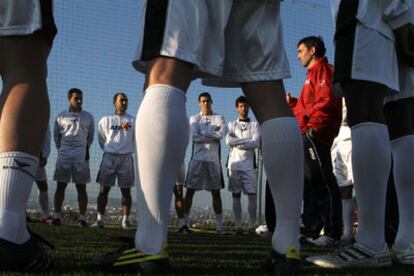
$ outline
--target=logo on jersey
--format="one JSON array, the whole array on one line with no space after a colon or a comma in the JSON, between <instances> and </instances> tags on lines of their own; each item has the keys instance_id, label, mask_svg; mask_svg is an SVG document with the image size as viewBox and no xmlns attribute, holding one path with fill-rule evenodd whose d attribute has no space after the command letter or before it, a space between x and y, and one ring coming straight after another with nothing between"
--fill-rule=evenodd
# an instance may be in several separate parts
<instances>
[{"instance_id":1,"label":"logo on jersey","mask_svg":"<svg viewBox=\"0 0 414 276\"><path fill-rule=\"evenodd\" d=\"M131 124L127 122L126 122L119 125L113 125L109 128L112 130L118 131L122 130L126 130L127 131L131 128L132 128Z\"/></svg>"},{"instance_id":2,"label":"logo on jersey","mask_svg":"<svg viewBox=\"0 0 414 276\"><path fill-rule=\"evenodd\" d=\"M324 80L320 81L319 86L322 87L326 84L325 78Z\"/></svg>"},{"instance_id":3,"label":"logo on jersey","mask_svg":"<svg viewBox=\"0 0 414 276\"><path fill-rule=\"evenodd\" d=\"M310 79L306 79L304 83L304 85L309 85L310 83Z\"/></svg>"},{"instance_id":4,"label":"logo on jersey","mask_svg":"<svg viewBox=\"0 0 414 276\"><path fill-rule=\"evenodd\" d=\"M8 165L3 166L3 169L7 170L8 169L17 170L22 172L26 174L32 178L34 179L34 175L26 169L24 168L30 167L30 164L29 164L18 159L14 159L14 163L17 165L7 166Z\"/></svg>"}]
</instances>

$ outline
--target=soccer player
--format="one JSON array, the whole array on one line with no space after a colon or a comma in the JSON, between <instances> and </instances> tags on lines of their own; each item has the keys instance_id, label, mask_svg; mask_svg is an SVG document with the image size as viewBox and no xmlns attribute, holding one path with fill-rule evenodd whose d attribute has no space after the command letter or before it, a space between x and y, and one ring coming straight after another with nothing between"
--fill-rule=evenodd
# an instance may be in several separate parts
<instances>
[{"instance_id":1,"label":"soccer player","mask_svg":"<svg viewBox=\"0 0 414 276\"><path fill-rule=\"evenodd\" d=\"M340 240L345 244L349 243L354 240L353 226L355 207L355 203L353 197L353 191L354 183L352 169L352 151L351 132L347 120L347 110L345 101L343 98L342 115L342 123L338 135L334 140L331 149L331 156L333 171L337 181L340 190L342 205L343 232Z\"/></svg>"},{"instance_id":2,"label":"soccer player","mask_svg":"<svg viewBox=\"0 0 414 276\"><path fill-rule=\"evenodd\" d=\"M10 0L2 0L0 6L0 73L2 80L2 92L0 98L0 217L0 271L7 270L20 270L28 272L46 270L51 266L52 260L39 244L39 240L27 229L25 212L27 203L33 183L35 173L39 165L39 157L41 153L42 142L47 129L50 111L46 80L47 76L47 59L52 46L56 31L52 10L52 1L26 0L22 1Z\"/></svg>"},{"instance_id":3,"label":"soccer player","mask_svg":"<svg viewBox=\"0 0 414 276\"><path fill-rule=\"evenodd\" d=\"M138 161L141 183L138 194L139 223L133 248L98 257L95 262L103 267L135 270L162 270L168 262L168 254L166 250L170 203L175 179L183 161L188 140L188 123L185 106L187 90L193 78L203 76L209 85L241 87L261 127L263 156L266 173L269 178L277 212L277 224L272 241L272 268L279 273L297 271L299 263L299 224L303 185L303 145L298 125L286 101L282 79L290 76L287 58L284 50L280 17L280 1L227 1L205 0L179 1L149 1L144 2L141 29L140 42L134 63L135 68L146 74L147 88L136 119L136 134Z\"/></svg>"},{"instance_id":4,"label":"soccer player","mask_svg":"<svg viewBox=\"0 0 414 276\"><path fill-rule=\"evenodd\" d=\"M228 162L227 165L229 177L229 183L228 190L232 193L233 203L233 210L237 235L243 235L243 229L241 223L241 217L242 213L241 206L241 192L248 196L248 201L249 227L248 231L250 235L255 235L255 228L257 208L257 175L255 155L255 151L260 145L260 141L259 124L256 122L252 122L248 115L249 107L245 96L239 96L235 102L236 110L239 115L238 119L228 123L228 129L226 137L226 143L230 146Z\"/></svg>"},{"instance_id":5,"label":"soccer player","mask_svg":"<svg viewBox=\"0 0 414 276\"><path fill-rule=\"evenodd\" d=\"M48 158L50 154L51 146L51 135L50 130L48 127L42 146L42 151L39 160L39 166L37 170L34 178L37 185L39 191L38 196L38 200L42 211L41 222L45 224L51 224L52 220L49 209L49 201L48 192L47 177L45 167L47 163Z\"/></svg>"},{"instance_id":6,"label":"soccer player","mask_svg":"<svg viewBox=\"0 0 414 276\"><path fill-rule=\"evenodd\" d=\"M83 227L87 226L85 214L87 209L88 196L86 190L86 183L90 183L89 152L89 148L93 141L94 133L94 119L92 115L82 109L83 98L83 94L81 90L77 88L71 88L68 92L67 97L69 105L68 111L62 111L56 118L54 124L54 139L58 153L54 178L57 183L54 199L55 216L53 222L54 225L61 225L62 216L61 210L67 184L71 181L75 183L78 195L79 213L78 225Z\"/></svg>"},{"instance_id":7,"label":"soccer player","mask_svg":"<svg viewBox=\"0 0 414 276\"><path fill-rule=\"evenodd\" d=\"M302 65L308 69L306 79L294 110L295 115L299 123L303 137L305 165L304 191L302 220L305 229L301 233L312 233L307 240L318 246L329 247L337 245L340 239L342 231L342 212L339 188L333 173L330 149L333 141L337 135L341 124L341 98L333 95L332 82L333 69L325 55L326 49L323 41L320 37L310 36L300 40L297 45L297 56ZM324 235L318 236L322 226L324 230Z\"/></svg>"},{"instance_id":8,"label":"soccer player","mask_svg":"<svg viewBox=\"0 0 414 276\"><path fill-rule=\"evenodd\" d=\"M335 71L334 80L342 90L348 107L348 121L351 128L352 146L352 162L356 196L358 207L358 229L355 243L330 255L309 257L307 260L323 267L385 267L391 265L391 255L398 263L413 264L414 218L412 205L414 192L413 173L411 166L413 164L414 140L412 125L413 114L411 102L408 98L413 96L414 38L414 9L412 1L377 1L332 1L336 25L335 44ZM384 219L387 182L391 166L391 153L394 161L393 171L399 207L400 222L394 246L389 250L385 242L384 231ZM385 106L385 117L383 110L384 97L391 94L399 95ZM386 122L390 126L388 131Z\"/></svg>"},{"instance_id":9,"label":"soccer player","mask_svg":"<svg viewBox=\"0 0 414 276\"><path fill-rule=\"evenodd\" d=\"M131 227L128 219L131 207L131 187L133 187L135 179L134 170L133 154L135 150L135 146L134 117L126 113L128 106L128 99L125 93L119 92L113 96L113 104L115 108L115 114L103 117L99 122L98 127L98 139L100 147L104 152L97 178L97 181L100 185L100 191L97 200L97 221L91 227L104 228L104 216L109 194L111 187L115 185L116 179L121 191L122 197L122 219L121 228L128 231Z\"/></svg>"},{"instance_id":10,"label":"soccer player","mask_svg":"<svg viewBox=\"0 0 414 276\"><path fill-rule=\"evenodd\" d=\"M177 228L177 232L180 233L185 234L189 234L190 232L190 228L189 230L187 219L185 215L185 209L184 194L185 172L185 164L183 163L180 168L178 175L177 174L176 184L174 188L175 208L178 220Z\"/></svg>"},{"instance_id":11,"label":"soccer player","mask_svg":"<svg viewBox=\"0 0 414 276\"><path fill-rule=\"evenodd\" d=\"M193 198L196 191L205 190L211 191L213 208L215 213L216 230L217 234L222 234L223 230L222 225L222 204L220 191L224 186L220 157L220 141L225 135L226 131L225 120L223 116L212 111L212 100L209 93L203 92L198 97L198 102L201 112L198 114L191 116L189 121L193 143L192 152L192 157L189 164L186 182L185 184L186 190L184 201L186 221L188 222L188 218L192 204Z\"/></svg>"}]
</instances>

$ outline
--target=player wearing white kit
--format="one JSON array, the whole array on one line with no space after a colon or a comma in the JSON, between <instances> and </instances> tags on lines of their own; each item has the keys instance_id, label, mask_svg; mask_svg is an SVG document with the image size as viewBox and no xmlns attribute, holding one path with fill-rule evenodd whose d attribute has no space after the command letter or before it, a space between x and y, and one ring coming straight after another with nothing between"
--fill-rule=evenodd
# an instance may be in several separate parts
<instances>
[{"instance_id":1,"label":"player wearing white kit","mask_svg":"<svg viewBox=\"0 0 414 276\"><path fill-rule=\"evenodd\" d=\"M226 142L230 147L227 165L229 177L229 183L228 190L232 192L233 202L233 208L236 230L236 234L240 235L244 233L241 223L241 191L248 196L249 234L255 234L255 230L257 203L257 175L255 155L255 151L260 145L260 139L259 124L256 122L252 122L248 115L249 108L245 97L241 96L236 99L235 105L240 117L236 120L228 123L228 129L226 137Z\"/></svg>"},{"instance_id":2,"label":"player wearing white kit","mask_svg":"<svg viewBox=\"0 0 414 276\"><path fill-rule=\"evenodd\" d=\"M0 75L2 79L2 89L0 97L0 213L0 271L20 270L27 273L46 270L52 266L53 262L41 245L39 239L28 230L26 222L25 211L33 183L34 175L39 165L39 159L43 139L47 129L50 113L47 85L47 59L57 32L53 17L53 3L49 0L1 0L0 5Z\"/></svg>"},{"instance_id":3,"label":"player wearing white kit","mask_svg":"<svg viewBox=\"0 0 414 276\"><path fill-rule=\"evenodd\" d=\"M128 98L124 93L120 92L114 95L113 102L115 109L115 115L104 116L99 122L98 127L98 139L100 147L104 152L97 178L97 181L100 185L100 191L97 200L97 206L98 210L96 223L91 227L104 228L104 216L109 194L111 187L115 185L116 179L121 191L122 197L122 217L121 228L128 231L131 227L128 219L131 207L131 187L133 187L135 179L134 170L133 154L135 150L134 121L134 117L126 113L128 106Z\"/></svg>"},{"instance_id":4,"label":"player wearing white kit","mask_svg":"<svg viewBox=\"0 0 414 276\"><path fill-rule=\"evenodd\" d=\"M343 100L342 115L342 121L338 135L334 140L331 149L331 156L333 171L337 181L341 195L342 207L343 231L341 239L344 243L348 243L352 241L354 236L353 229L353 223L355 207L355 203L353 197L353 189L354 183L352 169L352 151L351 132L347 120L347 110L344 98Z\"/></svg>"},{"instance_id":5,"label":"player wearing white kit","mask_svg":"<svg viewBox=\"0 0 414 276\"><path fill-rule=\"evenodd\" d=\"M190 211L192 205L193 197L196 191L205 190L210 191L212 195L212 203L215 214L216 226L216 232L221 235L223 231L222 224L222 204L220 190L224 188L224 184L220 158L220 141L225 135L226 131L225 120L223 116L213 112L211 108L212 100L209 93L203 92L198 97L198 101L201 112L190 117L189 121L191 130L191 136L193 141L192 156L189 164L185 186L186 190L184 201L186 221L188 223Z\"/></svg>"},{"instance_id":6,"label":"player wearing white kit","mask_svg":"<svg viewBox=\"0 0 414 276\"><path fill-rule=\"evenodd\" d=\"M35 177L35 181L37 185L38 189L38 199L42 212L41 223L49 224L53 221L50 215L49 206L48 188L47 181L47 176L45 168L48 158L50 154L51 146L51 135L50 130L48 127L42 146L42 151L41 155L39 159L39 166L36 172Z\"/></svg>"},{"instance_id":7,"label":"player wearing white kit","mask_svg":"<svg viewBox=\"0 0 414 276\"><path fill-rule=\"evenodd\" d=\"M55 120L54 127L54 139L58 153L54 178L57 183L54 199L55 216L53 222L56 225L60 225L62 219L61 210L65 192L68 182L75 182L78 194L79 213L80 213L78 222L79 226L87 226L85 215L86 212L88 199L86 189L86 183L90 183L89 152L89 148L93 141L94 133L94 119L92 115L82 109L82 91L77 88L73 88L68 91L67 99L68 97L69 107L68 111L62 111Z\"/></svg>"},{"instance_id":8,"label":"player wearing white kit","mask_svg":"<svg viewBox=\"0 0 414 276\"><path fill-rule=\"evenodd\" d=\"M186 98L185 94L192 80L200 76L209 77L208 83L215 86L223 85L241 87L261 127L263 158L265 169L270 182L276 208L277 222L272 241L271 268L280 273L295 272L299 267L299 224L303 184L303 145L298 125L286 101L282 79L290 77L287 58L284 50L280 14L280 0L254 1L226 1L206 0L166 1L146 0L144 4L138 49L134 64L135 68L146 74L145 95L136 119L136 132L138 163L140 175L140 188L138 193L139 225L135 238L135 247L95 258L96 263L102 267L135 270L162 270L168 262L166 247L170 205L174 183L184 158L188 139L188 123L185 106Z\"/></svg>"},{"instance_id":9,"label":"player wearing white kit","mask_svg":"<svg viewBox=\"0 0 414 276\"><path fill-rule=\"evenodd\" d=\"M414 95L413 75L414 61L414 5L413 1L381 0L339 1L332 1L336 25L335 44L335 69L334 80L343 91L348 109L348 122L351 128L352 146L352 162L356 196L358 207L358 230L355 237L356 243L325 256L308 257L307 260L323 267L382 267L391 265L391 256L399 263L414 264L414 217L412 205L414 190L412 167L414 147L413 112L411 99ZM400 216L400 224L395 242L390 251L385 241L384 228L385 202L388 178L391 167L391 153L393 160L393 172ZM385 106L385 117L383 107L384 97L393 93L397 98L393 98Z\"/></svg>"}]
</instances>

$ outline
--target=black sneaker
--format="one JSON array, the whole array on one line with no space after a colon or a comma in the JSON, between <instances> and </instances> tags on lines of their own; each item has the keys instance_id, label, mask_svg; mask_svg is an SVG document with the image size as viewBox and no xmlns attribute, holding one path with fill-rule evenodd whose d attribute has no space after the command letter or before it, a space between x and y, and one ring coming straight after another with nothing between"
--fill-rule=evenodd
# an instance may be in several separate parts
<instances>
[{"instance_id":1,"label":"black sneaker","mask_svg":"<svg viewBox=\"0 0 414 276\"><path fill-rule=\"evenodd\" d=\"M78 225L81 227L87 227L88 225L86 221L82 219L79 219L78 221Z\"/></svg>"},{"instance_id":2,"label":"black sneaker","mask_svg":"<svg viewBox=\"0 0 414 276\"><path fill-rule=\"evenodd\" d=\"M185 225L181 226L179 229L178 228L176 232L182 234L190 234L191 232L191 231L187 225Z\"/></svg>"},{"instance_id":3,"label":"black sneaker","mask_svg":"<svg viewBox=\"0 0 414 276\"><path fill-rule=\"evenodd\" d=\"M271 251L262 261L261 268L267 272L271 272L274 271L275 275L287 275L298 274L300 269L300 257L293 245L286 254L281 254L272 249Z\"/></svg>"},{"instance_id":4,"label":"black sneaker","mask_svg":"<svg viewBox=\"0 0 414 276\"><path fill-rule=\"evenodd\" d=\"M94 259L94 264L104 269L115 271L126 272L163 272L168 268L169 258L168 254L166 250L166 246L164 246L159 254L153 255L147 255L136 249L133 241L125 244L119 248L119 249L104 255L99 256Z\"/></svg>"},{"instance_id":5,"label":"black sneaker","mask_svg":"<svg viewBox=\"0 0 414 276\"><path fill-rule=\"evenodd\" d=\"M55 218L52 220L52 224L58 226L60 226L62 223L60 218Z\"/></svg>"},{"instance_id":6,"label":"black sneaker","mask_svg":"<svg viewBox=\"0 0 414 276\"><path fill-rule=\"evenodd\" d=\"M0 271L4 271L9 270L25 272L35 272L46 271L53 266L53 261L49 255L45 251L42 244L49 246L51 248L55 248L49 242L37 235L33 233L29 230L31 236L29 240L22 244L17 244L0 238Z\"/></svg>"}]
</instances>

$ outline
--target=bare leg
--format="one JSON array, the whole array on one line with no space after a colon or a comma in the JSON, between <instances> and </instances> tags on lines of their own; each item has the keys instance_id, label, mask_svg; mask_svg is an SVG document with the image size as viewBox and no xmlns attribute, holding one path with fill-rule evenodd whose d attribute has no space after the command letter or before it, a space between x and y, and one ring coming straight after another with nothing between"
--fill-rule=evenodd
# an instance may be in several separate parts
<instances>
[{"instance_id":1,"label":"bare leg","mask_svg":"<svg viewBox=\"0 0 414 276\"><path fill-rule=\"evenodd\" d=\"M88 197L86 190L86 184L78 183L76 183L76 188L78 193L78 197L79 211L80 215L85 215L87 209Z\"/></svg>"}]
</instances>

